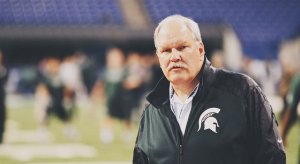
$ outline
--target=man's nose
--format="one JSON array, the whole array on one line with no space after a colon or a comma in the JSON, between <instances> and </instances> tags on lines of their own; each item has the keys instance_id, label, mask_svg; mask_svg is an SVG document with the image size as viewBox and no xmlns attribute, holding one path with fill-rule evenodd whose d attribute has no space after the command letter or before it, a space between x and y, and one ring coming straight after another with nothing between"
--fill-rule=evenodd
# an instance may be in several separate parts
<instances>
[{"instance_id":1,"label":"man's nose","mask_svg":"<svg viewBox=\"0 0 300 164\"><path fill-rule=\"evenodd\" d=\"M171 61L173 62L177 62L181 60L181 57L179 52L175 49L172 50Z\"/></svg>"}]
</instances>

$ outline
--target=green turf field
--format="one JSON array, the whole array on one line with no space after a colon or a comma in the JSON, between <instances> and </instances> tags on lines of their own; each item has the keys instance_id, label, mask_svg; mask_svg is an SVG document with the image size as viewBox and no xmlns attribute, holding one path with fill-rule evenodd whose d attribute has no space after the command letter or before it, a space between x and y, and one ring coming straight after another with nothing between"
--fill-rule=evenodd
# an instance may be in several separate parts
<instances>
[{"instance_id":1,"label":"green turf field","mask_svg":"<svg viewBox=\"0 0 300 164\"><path fill-rule=\"evenodd\" d=\"M0 164L16 164L20 163L45 164L59 164L63 163L86 164L92 164L96 163L101 164L127 164L131 163L134 140L137 130L137 125L135 125L132 143L123 143L118 136L114 143L108 145L102 144L99 140L99 131L100 123L105 113L105 108L100 106L93 109L83 109L77 110L76 116L74 122L80 133L80 141L71 141L65 138L63 134L63 124L57 119L53 117L50 122L50 130L53 135L54 140L50 143L40 143L33 137L37 127L36 121L34 117L33 105L30 103L23 106L14 107L8 110L7 134L6 135L5 144L0 147ZM288 138L287 157L287 164L296 164L297 158L297 147L299 140L299 125L294 126ZM118 135L120 136L122 127L117 123L116 130Z\"/></svg>"},{"instance_id":2,"label":"green turf field","mask_svg":"<svg viewBox=\"0 0 300 164\"><path fill-rule=\"evenodd\" d=\"M288 144L286 148L287 160L287 164L299 164L297 163L298 157L298 146L300 134L299 129L299 121L298 119L298 123L292 128L290 134L289 132L288 140Z\"/></svg>"},{"instance_id":3,"label":"green turf field","mask_svg":"<svg viewBox=\"0 0 300 164\"><path fill-rule=\"evenodd\" d=\"M63 124L58 119L54 117L50 120L50 132L52 133L53 139L51 143L43 143L36 141L39 138L34 139L35 137L37 126L36 120L34 116L34 111L30 104L23 107L25 108L19 107L16 109L9 109L8 113L7 130L5 136L4 144L0 146L0 163L3 164L26 163L47 163L56 164L68 162L69 163L93 163L124 164L131 163L135 136L137 132L137 126L134 127L132 143L125 143L120 140L121 126L119 122L117 122L115 127L116 133L115 141L111 144L102 144L99 139L99 127L105 113L105 109L101 106L96 109L85 109L77 110L74 123L80 134L80 139L77 141L71 141L65 137L63 132L64 128ZM26 155L31 157L29 159Z\"/></svg>"}]
</instances>

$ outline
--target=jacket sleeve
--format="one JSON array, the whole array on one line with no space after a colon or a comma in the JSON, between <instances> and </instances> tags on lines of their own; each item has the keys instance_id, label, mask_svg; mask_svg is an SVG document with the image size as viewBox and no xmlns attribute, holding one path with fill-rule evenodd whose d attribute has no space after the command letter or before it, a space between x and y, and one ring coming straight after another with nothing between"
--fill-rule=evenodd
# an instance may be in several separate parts
<instances>
[{"instance_id":1,"label":"jacket sleeve","mask_svg":"<svg viewBox=\"0 0 300 164\"><path fill-rule=\"evenodd\" d=\"M252 162L255 164L286 164L286 158L282 140L279 134L278 128L278 124L276 120L275 116L269 103L259 87L253 87L250 92L248 96L248 114L249 132L248 130L250 145L250 149L249 149L254 161Z\"/></svg>"},{"instance_id":2,"label":"jacket sleeve","mask_svg":"<svg viewBox=\"0 0 300 164\"><path fill-rule=\"evenodd\" d=\"M134 151L133 160L133 164L148 164L148 159L145 153L137 146L135 146Z\"/></svg>"},{"instance_id":3,"label":"jacket sleeve","mask_svg":"<svg viewBox=\"0 0 300 164\"><path fill-rule=\"evenodd\" d=\"M144 117L145 111L144 112L141 119L140 123L140 127L138 133L135 145L133 155L133 164L148 164L148 158L147 156L139 146L139 144L141 141L141 137L143 134L144 121Z\"/></svg>"}]
</instances>

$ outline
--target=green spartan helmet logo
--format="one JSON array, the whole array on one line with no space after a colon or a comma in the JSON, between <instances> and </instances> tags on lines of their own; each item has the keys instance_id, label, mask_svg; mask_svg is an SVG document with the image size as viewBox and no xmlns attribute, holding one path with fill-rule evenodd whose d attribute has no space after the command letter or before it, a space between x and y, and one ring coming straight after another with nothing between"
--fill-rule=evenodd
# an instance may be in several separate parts
<instances>
[{"instance_id":1,"label":"green spartan helmet logo","mask_svg":"<svg viewBox=\"0 0 300 164\"><path fill-rule=\"evenodd\" d=\"M206 110L200 115L199 120L199 127L198 131L200 131L202 123L204 122L204 130L205 130L209 129L215 133L217 133L217 127L219 127L219 125L217 119L211 115L217 114L221 111L220 110L219 108L210 108Z\"/></svg>"}]
</instances>

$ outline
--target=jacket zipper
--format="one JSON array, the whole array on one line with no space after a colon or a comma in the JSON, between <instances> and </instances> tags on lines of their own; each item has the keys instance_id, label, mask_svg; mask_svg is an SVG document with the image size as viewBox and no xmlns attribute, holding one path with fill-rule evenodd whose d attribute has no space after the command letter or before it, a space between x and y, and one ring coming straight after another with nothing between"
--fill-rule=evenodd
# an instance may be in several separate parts
<instances>
[{"instance_id":1,"label":"jacket zipper","mask_svg":"<svg viewBox=\"0 0 300 164\"><path fill-rule=\"evenodd\" d=\"M179 136L179 164L180 164L184 163L182 162L183 158L183 139L184 137L181 131L180 126L174 114L172 112L172 116L173 120L175 123L176 124Z\"/></svg>"},{"instance_id":2,"label":"jacket zipper","mask_svg":"<svg viewBox=\"0 0 300 164\"><path fill-rule=\"evenodd\" d=\"M183 147L182 142L179 146L179 164L182 164L183 152Z\"/></svg>"},{"instance_id":3,"label":"jacket zipper","mask_svg":"<svg viewBox=\"0 0 300 164\"><path fill-rule=\"evenodd\" d=\"M174 114L172 112L173 117L172 115L173 120L175 123L177 127L179 136L179 164L180 164L184 163L182 162L183 158L183 141L184 137L181 131L180 126Z\"/></svg>"},{"instance_id":4,"label":"jacket zipper","mask_svg":"<svg viewBox=\"0 0 300 164\"><path fill-rule=\"evenodd\" d=\"M167 111L169 111L171 116L170 116L172 121L174 122L177 130L178 130L179 138L179 164L180 164L184 163L182 162L183 158L183 139L184 137L181 131L180 126L174 114L169 107L166 108L170 110ZM169 105L165 105L168 103L164 103L165 107Z\"/></svg>"}]
</instances>

